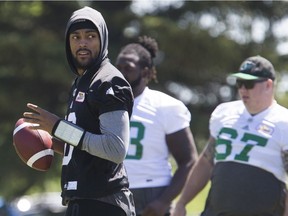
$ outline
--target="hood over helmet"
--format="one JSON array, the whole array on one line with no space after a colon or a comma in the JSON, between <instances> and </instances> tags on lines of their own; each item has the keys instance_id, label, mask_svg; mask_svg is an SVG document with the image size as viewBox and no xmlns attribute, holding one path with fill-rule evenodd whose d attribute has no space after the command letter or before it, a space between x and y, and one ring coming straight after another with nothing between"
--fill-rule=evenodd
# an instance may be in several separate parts
<instances>
[{"instance_id":1,"label":"hood over helmet","mask_svg":"<svg viewBox=\"0 0 288 216\"><path fill-rule=\"evenodd\" d=\"M65 41L66 57L69 65L72 70L75 74L79 75L75 66L72 55L70 47L69 38L69 34L71 33L71 29L74 25L72 24L79 24L80 22L91 21L88 23L93 23L98 31L100 39L100 51L98 56L95 62L92 66L91 68L95 68L99 67L102 61L106 59L108 55L108 31L105 20L100 12L87 6L73 12L72 16L70 18L67 23L65 34ZM84 27L88 25L83 25L83 29Z\"/></svg>"}]
</instances>

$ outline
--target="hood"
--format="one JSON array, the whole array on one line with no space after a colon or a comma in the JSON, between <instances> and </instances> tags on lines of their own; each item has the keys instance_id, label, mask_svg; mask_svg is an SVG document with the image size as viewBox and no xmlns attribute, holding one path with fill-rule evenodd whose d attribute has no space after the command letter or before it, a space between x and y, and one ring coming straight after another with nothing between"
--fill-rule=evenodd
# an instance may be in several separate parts
<instances>
[{"instance_id":1,"label":"hood","mask_svg":"<svg viewBox=\"0 0 288 216\"><path fill-rule=\"evenodd\" d=\"M91 68L99 67L102 61L106 59L108 55L108 31L105 20L104 19L100 12L87 6L84 7L78 10L74 11L72 15L68 21L65 32L65 41L66 57L69 65L73 73L79 75L73 62L69 41L69 30L72 24L78 20L81 19L85 19L91 21L96 27L99 33L101 44L100 52L95 62ZM89 67L88 70L90 69Z\"/></svg>"}]
</instances>

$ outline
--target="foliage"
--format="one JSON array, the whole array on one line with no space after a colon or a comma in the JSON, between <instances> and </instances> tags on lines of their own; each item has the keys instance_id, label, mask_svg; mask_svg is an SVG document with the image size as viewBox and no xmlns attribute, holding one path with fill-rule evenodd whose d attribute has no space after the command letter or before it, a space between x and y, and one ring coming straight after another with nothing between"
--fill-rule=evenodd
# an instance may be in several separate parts
<instances>
[{"instance_id":1,"label":"foliage","mask_svg":"<svg viewBox=\"0 0 288 216\"><path fill-rule=\"evenodd\" d=\"M240 64L246 57L259 54L268 58L274 63L276 69L281 74L280 78L285 77L287 69L287 56L278 54L276 47L286 38L277 38L273 32L273 28L285 17L288 6L287 2L261 1L254 2L184 1L176 6L172 5L164 8L158 8L146 14L136 14L131 9L132 1L25 1L21 2L3 1L0 4L0 25L1 29L0 40L1 55L0 62L0 156L2 163L0 170L4 177L0 179L0 194L8 199L19 195L36 191L53 190L60 190L60 182L61 157L57 155L50 171L45 173L32 170L17 157L12 144L12 134L15 123L26 109L26 102L32 102L60 116L64 116L66 107L67 95L74 77L70 72L66 60L64 46L64 34L66 23L72 12L86 4L100 11L106 20L109 31L109 56L113 64L121 47L128 43L136 40L138 36L144 34L154 37L159 43L160 51L155 62L157 67L159 84L151 83L151 88L161 90L182 100L192 112L192 122L191 127L200 152L208 135L208 122L210 113L219 103L237 98L236 90L225 81L228 74L237 70ZM282 81L281 93L277 96L281 104L288 105L286 87ZM263 31L262 39L255 39L253 35L254 29ZM265 24L263 28L256 28L257 20ZM209 26L206 21L211 21Z\"/></svg>"}]
</instances>

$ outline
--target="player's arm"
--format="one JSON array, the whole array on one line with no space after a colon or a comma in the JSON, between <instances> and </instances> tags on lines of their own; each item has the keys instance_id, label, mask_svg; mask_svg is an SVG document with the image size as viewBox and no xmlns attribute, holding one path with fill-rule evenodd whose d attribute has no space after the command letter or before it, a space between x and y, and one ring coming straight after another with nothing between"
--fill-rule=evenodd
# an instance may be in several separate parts
<instances>
[{"instance_id":1,"label":"player's arm","mask_svg":"<svg viewBox=\"0 0 288 216\"><path fill-rule=\"evenodd\" d=\"M79 148L87 152L92 155L111 161L117 164L121 163L125 158L127 153L130 140L130 124L129 111L132 107L133 97L130 86L128 85L127 81L119 77L115 77L110 81L105 81L93 91L93 93L87 95L87 102L92 110L96 107L99 111L99 123L101 134L96 134L84 131L76 148ZM57 128L55 134L57 137ZM92 86L91 89L96 88Z\"/></svg>"},{"instance_id":2,"label":"player's arm","mask_svg":"<svg viewBox=\"0 0 288 216\"><path fill-rule=\"evenodd\" d=\"M188 127L181 130L171 134L166 135L166 140L169 150L176 162L177 168L173 176L170 184L156 200L148 205L145 210L143 215L149 215L153 213L153 216L157 211L158 215L164 215L166 210L170 205L173 200L179 195L182 189L190 170L195 163L197 159L198 155L193 136L189 127Z\"/></svg>"},{"instance_id":3,"label":"player's arm","mask_svg":"<svg viewBox=\"0 0 288 216\"><path fill-rule=\"evenodd\" d=\"M123 110L118 110L104 113L99 116L101 134L96 134L86 131L82 128L72 123L65 120L61 120L55 124L54 128L52 131L52 135L61 140L75 147L85 151L92 155L117 163L121 163L124 159L128 150L130 130L129 132L129 116L127 111Z\"/></svg>"},{"instance_id":4,"label":"player's arm","mask_svg":"<svg viewBox=\"0 0 288 216\"><path fill-rule=\"evenodd\" d=\"M185 216L186 214L185 206L204 188L210 179L211 177L212 171L214 164L213 159L214 161L215 147L215 139L212 137L210 137L206 146L204 150L201 154L198 160L191 170L191 171L182 191L180 197L173 210L172 216Z\"/></svg>"},{"instance_id":5,"label":"player's arm","mask_svg":"<svg viewBox=\"0 0 288 216\"><path fill-rule=\"evenodd\" d=\"M99 117L100 121L100 129L102 134L93 134L84 130L84 129L72 123L60 118L44 109L32 104L26 106L35 112L26 112L23 114L26 122L38 124L38 126L31 126L32 129L40 129L45 130L58 139L77 148L79 148L91 154L116 163L119 163L123 161L128 150L130 132L129 134L129 116L127 111L121 110L113 111L101 114ZM59 152L62 151L60 146Z\"/></svg>"},{"instance_id":6,"label":"player's arm","mask_svg":"<svg viewBox=\"0 0 288 216\"><path fill-rule=\"evenodd\" d=\"M64 150L65 142L61 141L62 140L57 139L54 137L52 137L53 146L53 150L57 153L61 155L64 155Z\"/></svg>"},{"instance_id":7,"label":"player's arm","mask_svg":"<svg viewBox=\"0 0 288 216\"><path fill-rule=\"evenodd\" d=\"M101 134L94 134L87 132L86 133L83 139L81 149L91 154L99 157L117 163L121 163L125 159L128 149L130 137L130 129L129 116L127 111L121 110L117 110L119 111L114 111L101 114L99 118L100 120L100 126Z\"/></svg>"}]
</instances>

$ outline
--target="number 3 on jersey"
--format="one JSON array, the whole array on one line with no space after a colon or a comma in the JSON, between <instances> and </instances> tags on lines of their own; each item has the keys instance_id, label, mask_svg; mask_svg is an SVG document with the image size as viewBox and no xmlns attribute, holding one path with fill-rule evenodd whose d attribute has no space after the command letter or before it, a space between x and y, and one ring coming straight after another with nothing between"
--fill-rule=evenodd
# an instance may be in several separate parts
<instances>
[{"instance_id":1,"label":"number 3 on jersey","mask_svg":"<svg viewBox=\"0 0 288 216\"><path fill-rule=\"evenodd\" d=\"M126 159L135 159L139 160L142 158L143 152L143 144L140 142L142 141L144 137L145 127L141 122L137 122L131 121L130 124L130 131L131 135L130 144L131 146L128 148L132 151L129 151L126 157ZM132 132L133 130L133 134Z\"/></svg>"}]
</instances>

